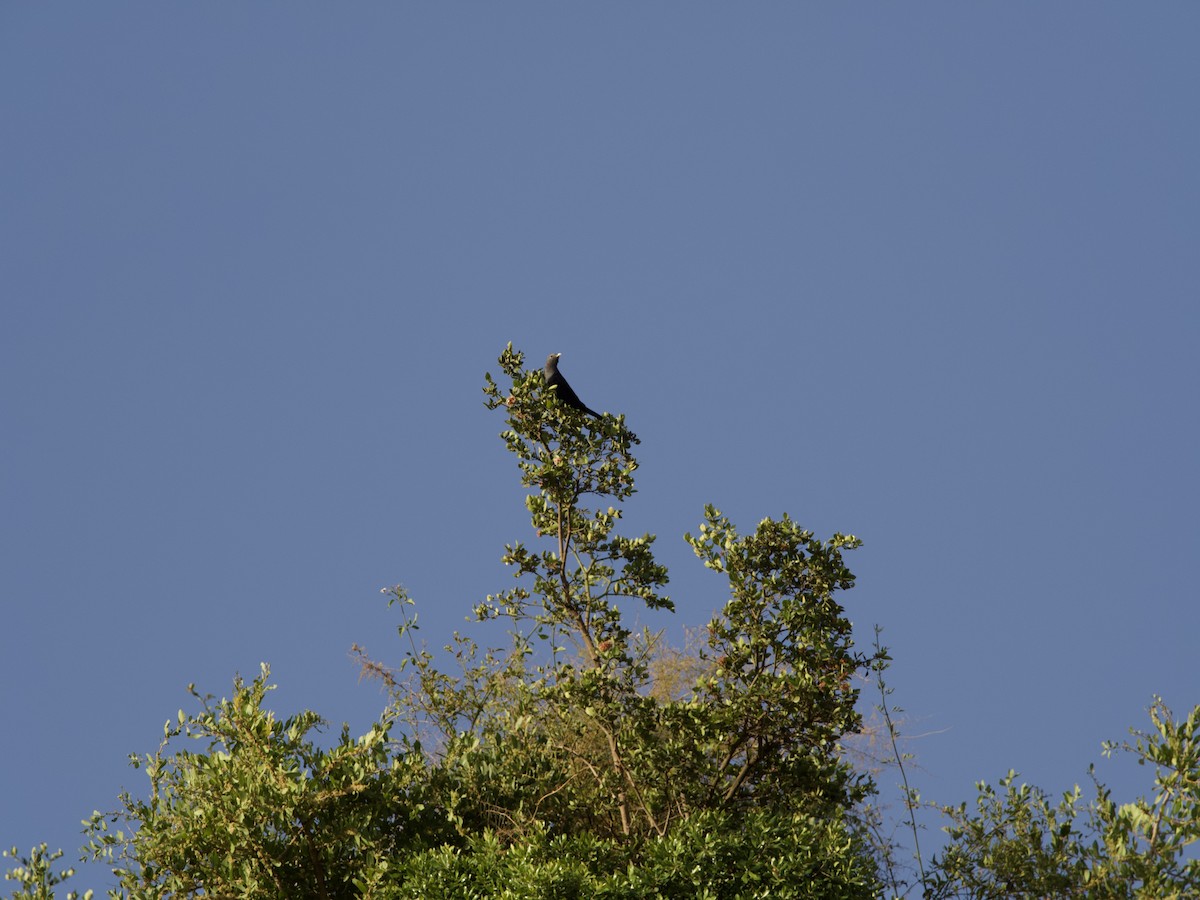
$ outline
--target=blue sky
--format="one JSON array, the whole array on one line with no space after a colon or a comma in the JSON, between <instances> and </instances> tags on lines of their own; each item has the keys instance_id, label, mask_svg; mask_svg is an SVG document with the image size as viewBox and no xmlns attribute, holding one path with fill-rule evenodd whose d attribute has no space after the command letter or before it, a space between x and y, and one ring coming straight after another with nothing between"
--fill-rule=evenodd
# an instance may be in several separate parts
<instances>
[{"instance_id":1,"label":"blue sky","mask_svg":"<svg viewBox=\"0 0 1200 900\"><path fill-rule=\"evenodd\" d=\"M270 661L281 714L307 708L365 730L384 702L347 656L355 641L385 660L399 651L379 587L402 581L419 601L425 637L438 644L484 595L510 583L499 559L505 541L530 538L518 481L479 388L508 340L536 361L561 350L563 371L589 406L624 414L642 439L639 491L627 506L627 530L656 532L680 626L704 623L725 595L680 539L711 501L745 530L784 511L819 534L856 533L866 544L849 559L860 584L843 599L864 643L878 622L894 655L893 700L906 708L924 796L949 803L971 798L973 782L1015 769L1054 792L1072 786L1160 692L1180 713L1200 701L1194 563L1199 542L1197 239L1200 235L1197 6L1183 3L787 4L156 4L6 4L0 11L0 346L1 710L0 845L78 847L79 820L145 782L126 755L151 751L192 683L217 695ZM1149 786L1144 774L1099 762L1123 799Z\"/></svg>"}]
</instances>

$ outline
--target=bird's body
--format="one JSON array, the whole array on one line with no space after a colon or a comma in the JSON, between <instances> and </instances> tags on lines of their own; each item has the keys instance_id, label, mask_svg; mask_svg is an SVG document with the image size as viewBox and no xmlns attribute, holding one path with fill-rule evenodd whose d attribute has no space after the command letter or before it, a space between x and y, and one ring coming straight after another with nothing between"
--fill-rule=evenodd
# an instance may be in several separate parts
<instances>
[{"instance_id":1,"label":"bird's body","mask_svg":"<svg viewBox=\"0 0 1200 900\"><path fill-rule=\"evenodd\" d=\"M558 359L561 354L555 353L549 356L546 362L544 370L544 378L547 386L554 388L557 397L561 402L596 418L601 418L601 415L585 405L574 391L558 369Z\"/></svg>"}]
</instances>

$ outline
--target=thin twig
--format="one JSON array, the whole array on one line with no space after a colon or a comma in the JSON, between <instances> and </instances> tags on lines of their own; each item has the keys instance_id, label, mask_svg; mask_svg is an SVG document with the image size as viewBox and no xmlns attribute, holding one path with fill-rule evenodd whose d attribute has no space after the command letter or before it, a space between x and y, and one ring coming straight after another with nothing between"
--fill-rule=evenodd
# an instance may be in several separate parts
<instances>
[{"instance_id":1,"label":"thin twig","mask_svg":"<svg viewBox=\"0 0 1200 900\"><path fill-rule=\"evenodd\" d=\"M915 808L912 791L909 785L902 755L898 748L897 739L898 729L890 715L887 699L889 692L883 678L883 662L884 652L880 642L881 627L876 624L874 643L877 658L876 669L876 683L880 693L880 710L883 716L891 744L893 754L902 778L904 792L905 806L908 813L908 821L914 840L914 848L922 885L926 885L927 880L920 848L918 830L915 820Z\"/></svg>"}]
</instances>

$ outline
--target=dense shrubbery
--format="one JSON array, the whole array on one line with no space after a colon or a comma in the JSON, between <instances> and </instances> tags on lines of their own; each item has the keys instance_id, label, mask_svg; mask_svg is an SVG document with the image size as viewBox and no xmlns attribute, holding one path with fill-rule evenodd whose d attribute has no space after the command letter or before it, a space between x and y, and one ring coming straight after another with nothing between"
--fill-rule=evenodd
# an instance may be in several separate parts
<instances>
[{"instance_id":1,"label":"dense shrubbery","mask_svg":"<svg viewBox=\"0 0 1200 900\"><path fill-rule=\"evenodd\" d=\"M862 727L856 707L861 676L886 664L886 651L856 652L837 592L854 585L842 555L859 541L843 534L822 542L787 517L765 520L744 537L712 507L690 543L703 564L728 580L729 598L689 650L668 649L655 635L626 628L619 603L669 611L665 570L653 560L653 536L618 535L621 502L633 492L635 436L614 416L593 420L547 396L539 369L528 371L510 345L499 361L511 387L486 379L487 405L508 415L503 439L518 461L537 542L507 546L503 559L515 571L516 584L477 606L481 623L504 620L507 646L486 650L458 633L439 655L418 644L415 605L401 587L389 599L401 616L402 659L391 668L358 653L366 670L386 682L391 700L380 722L365 735L320 750L310 736L321 720L309 712L281 721L265 708L268 670L220 701L197 694L202 710L168 724L159 751L133 760L150 777L147 797L121 796L118 811L92 818L88 853L111 862L121 886L113 897L346 898L866 898L912 890L896 877L895 847L880 841L864 806L875 786L847 763L839 742ZM1005 782L1002 796L985 787L977 809L951 808L951 844L915 887L932 897L1077 896L1175 896L1200 884L1183 848L1197 838L1197 714L1181 725L1156 706L1156 730L1130 748L1159 768L1159 792L1154 802L1116 806L1104 792L1081 814L1077 795L1052 808L1040 793ZM43 846L14 873L22 898L49 898L60 881Z\"/></svg>"}]
</instances>

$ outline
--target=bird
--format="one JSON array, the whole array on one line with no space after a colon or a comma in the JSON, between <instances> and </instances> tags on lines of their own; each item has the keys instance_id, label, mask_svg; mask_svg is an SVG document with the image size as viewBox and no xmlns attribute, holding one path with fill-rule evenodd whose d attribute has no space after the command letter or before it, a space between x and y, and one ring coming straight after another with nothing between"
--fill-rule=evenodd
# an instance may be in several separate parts
<instances>
[{"instance_id":1,"label":"bird","mask_svg":"<svg viewBox=\"0 0 1200 900\"><path fill-rule=\"evenodd\" d=\"M583 403L558 369L558 360L561 355L560 353L553 353L548 356L543 373L547 386L553 387L559 400L567 405L596 418L602 418L601 414L596 412L588 407Z\"/></svg>"}]
</instances>

